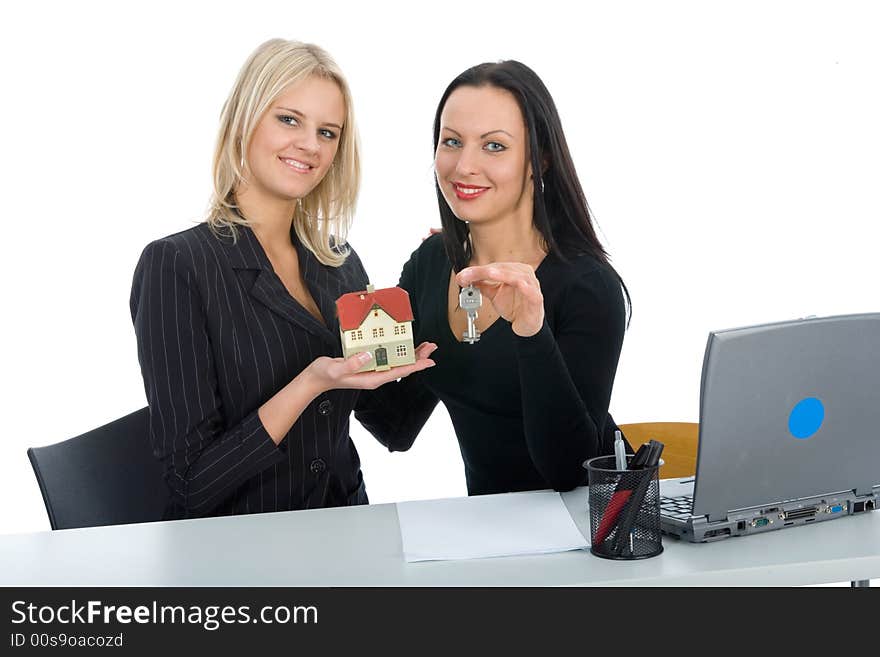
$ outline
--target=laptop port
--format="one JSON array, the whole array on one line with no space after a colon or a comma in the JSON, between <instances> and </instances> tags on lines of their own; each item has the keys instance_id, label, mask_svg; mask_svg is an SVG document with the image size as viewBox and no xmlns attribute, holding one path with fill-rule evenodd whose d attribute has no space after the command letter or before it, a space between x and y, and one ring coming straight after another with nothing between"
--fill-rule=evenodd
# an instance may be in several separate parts
<instances>
[{"instance_id":1,"label":"laptop port","mask_svg":"<svg viewBox=\"0 0 880 657\"><path fill-rule=\"evenodd\" d=\"M873 500L867 500L865 503L865 509L866 511L870 511L874 510L875 506L875 504Z\"/></svg>"},{"instance_id":2,"label":"laptop port","mask_svg":"<svg viewBox=\"0 0 880 657\"><path fill-rule=\"evenodd\" d=\"M758 518L751 521L751 525L756 528L760 527L764 527L770 524L770 520L766 518Z\"/></svg>"},{"instance_id":3,"label":"laptop port","mask_svg":"<svg viewBox=\"0 0 880 657\"><path fill-rule=\"evenodd\" d=\"M721 536L730 536L731 532L730 528L724 528L720 529L716 529L707 531L703 534L704 538L709 538Z\"/></svg>"},{"instance_id":4,"label":"laptop port","mask_svg":"<svg viewBox=\"0 0 880 657\"><path fill-rule=\"evenodd\" d=\"M859 513L864 511L865 509L865 502L854 502L853 507L853 513Z\"/></svg>"},{"instance_id":5,"label":"laptop port","mask_svg":"<svg viewBox=\"0 0 880 657\"><path fill-rule=\"evenodd\" d=\"M808 507L804 508L785 511L783 513L784 519L790 521L806 518L811 518L815 516L817 512L817 507Z\"/></svg>"}]
</instances>

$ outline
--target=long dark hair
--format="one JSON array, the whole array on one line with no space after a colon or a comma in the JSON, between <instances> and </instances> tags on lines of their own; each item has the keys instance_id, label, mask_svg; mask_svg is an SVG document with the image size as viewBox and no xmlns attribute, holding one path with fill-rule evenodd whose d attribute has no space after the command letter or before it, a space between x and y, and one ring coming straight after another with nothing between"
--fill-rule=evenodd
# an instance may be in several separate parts
<instances>
[{"instance_id":1,"label":"long dark hair","mask_svg":"<svg viewBox=\"0 0 880 657\"><path fill-rule=\"evenodd\" d=\"M610 264L608 255L596 236L588 203L578 179L554 101L543 82L533 70L515 59L494 63L483 63L468 69L455 78L444 91L435 114L433 140L435 154L439 143L442 112L450 95L461 86L490 86L509 91L516 100L524 118L528 140L534 190L533 221L550 253L564 261L586 253L614 272L621 284L631 316L631 302L629 293L621 278ZM435 177L445 250L456 272L468 266L473 254L468 224L456 217L446 202Z\"/></svg>"}]
</instances>

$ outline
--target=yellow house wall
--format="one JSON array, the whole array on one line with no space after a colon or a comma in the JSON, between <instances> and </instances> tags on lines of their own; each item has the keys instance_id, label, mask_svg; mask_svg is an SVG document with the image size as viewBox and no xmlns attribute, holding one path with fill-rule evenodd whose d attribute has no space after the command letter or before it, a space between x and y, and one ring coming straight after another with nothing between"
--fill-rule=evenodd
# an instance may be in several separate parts
<instances>
[{"instance_id":1,"label":"yellow house wall","mask_svg":"<svg viewBox=\"0 0 880 657\"><path fill-rule=\"evenodd\" d=\"M343 353L345 358L365 350L373 352L380 347L385 348L387 353L388 366L392 367L415 362L415 356L412 332L412 322L406 322L398 323L382 309L374 308L367 316L359 328L363 333L363 340L351 340L352 331L341 331ZM407 355L402 357L397 356L396 350L398 345L405 345L407 349ZM405 327L406 334L401 335L394 335L394 328L397 324ZM372 333L374 329L384 329L384 336L373 338ZM375 354L374 359L361 370L366 371L375 369Z\"/></svg>"}]
</instances>

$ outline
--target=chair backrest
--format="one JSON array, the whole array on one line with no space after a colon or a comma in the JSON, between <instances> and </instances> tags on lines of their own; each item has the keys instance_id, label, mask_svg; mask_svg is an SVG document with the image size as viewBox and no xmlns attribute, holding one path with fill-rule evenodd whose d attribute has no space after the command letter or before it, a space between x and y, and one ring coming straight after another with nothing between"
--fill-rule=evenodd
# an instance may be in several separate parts
<instances>
[{"instance_id":1,"label":"chair backrest","mask_svg":"<svg viewBox=\"0 0 880 657\"><path fill-rule=\"evenodd\" d=\"M646 422L619 425L620 429L635 449L640 445L652 439L662 442L665 446L661 457L664 463L659 472L660 478L674 478L691 476L695 475L697 453L699 424L682 422Z\"/></svg>"},{"instance_id":2,"label":"chair backrest","mask_svg":"<svg viewBox=\"0 0 880 657\"><path fill-rule=\"evenodd\" d=\"M28 449L27 453L39 484L52 529L62 529L154 521L162 518L168 495L160 462L151 452L148 409L144 408L89 432L53 445Z\"/></svg>"}]
</instances>

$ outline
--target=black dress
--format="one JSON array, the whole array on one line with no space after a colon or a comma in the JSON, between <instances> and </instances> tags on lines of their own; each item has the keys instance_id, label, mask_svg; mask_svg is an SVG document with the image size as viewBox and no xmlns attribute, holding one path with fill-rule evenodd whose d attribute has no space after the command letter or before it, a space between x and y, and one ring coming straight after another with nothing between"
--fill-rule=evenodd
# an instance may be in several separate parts
<instances>
[{"instance_id":1,"label":"black dress","mask_svg":"<svg viewBox=\"0 0 880 657\"><path fill-rule=\"evenodd\" d=\"M409 292L413 307L415 344L430 340L439 346L432 356L437 366L360 396L355 412L357 419L392 451L408 449L438 402L443 401L450 415L463 457L468 491L470 495L550 488L564 491L587 483L583 461L594 456L613 453L613 432L617 427L607 411L625 330L625 309L620 282L613 271L586 254L566 263L549 254L535 272L544 295L545 323L536 335L525 338L517 336L503 317L494 322L474 345L460 342L450 330L447 313L448 287L451 265L443 249L442 238L438 234L426 240L404 266L399 285Z\"/></svg>"}]
</instances>

